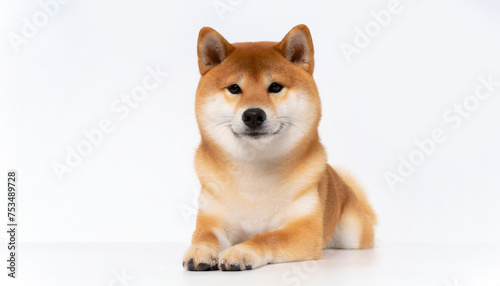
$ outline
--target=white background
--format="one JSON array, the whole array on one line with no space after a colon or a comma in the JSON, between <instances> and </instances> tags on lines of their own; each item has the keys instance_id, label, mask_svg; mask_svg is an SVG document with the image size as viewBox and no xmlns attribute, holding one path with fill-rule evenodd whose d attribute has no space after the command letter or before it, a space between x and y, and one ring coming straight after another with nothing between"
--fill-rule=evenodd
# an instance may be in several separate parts
<instances>
[{"instance_id":1,"label":"white background","mask_svg":"<svg viewBox=\"0 0 500 286\"><path fill-rule=\"evenodd\" d=\"M24 242L99 242L176 241L188 243L194 227L194 209L199 186L192 165L194 151L199 141L193 106L198 78L196 44L199 29L204 26L214 27L231 42L268 40L279 41L295 24L306 23L312 32L316 54L315 77L322 97L323 111L320 134L332 164L350 169L361 180L379 216L378 241L439 242L500 242L500 134L500 87L455 130L442 117L446 110L473 94L481 75L500 81L500 5L486 0L400 1L404 9L348 63L339 46L343 41L352 45L356 27L362 28L373 19L369 11L386 9L388 1L233 1L234 7L219 17L211 1L74 1L61 5L57 14L16 52L9 40L10 33L22 34L24 16L30 20L41 8L37 1L26 3L3 1L0 10L0 180L5 183L7 169L19 170L19 205L20 239ZM397 172L400 156L407 158L416 147L414 141L428 138L435 128L442 128L448 137L413 173L392 191L384 176L388 171ZM68 145L72 149L85 138L83 132L97 127L103 118L109 118L115 126L80 164L59 181L52 167L54 162L64 163ZM111 110L112 103L141 84L148 66L169 74L124 120ZM6 212L3 202L0 207L1 215Z\"/></svg>"}]
</instances>

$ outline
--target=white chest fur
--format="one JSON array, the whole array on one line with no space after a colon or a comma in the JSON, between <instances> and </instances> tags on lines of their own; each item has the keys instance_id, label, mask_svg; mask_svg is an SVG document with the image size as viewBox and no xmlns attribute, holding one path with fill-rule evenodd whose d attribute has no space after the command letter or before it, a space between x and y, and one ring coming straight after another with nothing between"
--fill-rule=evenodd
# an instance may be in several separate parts
<instances>
[{"instance_id":1,"label":"white chest fur","mask_svg":"<svg viewBox=\"0 0 500 286\"><path fill-rule=\"evenodd\" d=\"M232 178L233 182L232 186L237 186L236 190L221 188L216 198L204 199L204 203L199 205L204 214L216 216L225 225L223 230L215 231L223 249L247 240L257 234L278 229L294 218L313 212L319 204L319 198L317 193L314 189L298 198L295 197L302 190L300 182L290 182L284 183L279 180L279 176L274 174L271 170L262 169L257 171L253 170L247 170Z\"/></svg>"}]
</instances>

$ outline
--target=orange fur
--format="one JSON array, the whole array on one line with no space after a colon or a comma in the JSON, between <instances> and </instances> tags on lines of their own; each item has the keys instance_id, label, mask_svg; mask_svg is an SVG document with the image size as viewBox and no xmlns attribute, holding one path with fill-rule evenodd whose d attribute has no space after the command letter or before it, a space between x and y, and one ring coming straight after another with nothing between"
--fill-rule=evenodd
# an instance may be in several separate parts
<instances>
[{"instance_id":1,"label":"orange fur","mask_svg":"<svg viewBox=\"0 0 500 286\"><path fill-rule=\"evenodd\" d=\"M193 235L192 244L184 256L183 265L187 270L208 270L220 267L224 270L238 270L251 269L270 263L308 260L321 258L321 250L326 247L353 248L373 247L376 216L361 188L349 175L340 175L328 164L325 151L319 140L317 129L321 115L320 98L312 75L314 70L314 50L309 30L305 25L299 25L291 30L281 42L229 43L212 28L204 28L200 31L198 43L199 68L202 75L198 86L195 105L197 119L202 140L195 156L195 168L202 186L196 230ZM261 139L248 139L233 130L234 126L238 126L242 110L256 107L265 109L269 126L279 126L278 131ZM271 95L267 88L273 81L283 85L283 90ZM226 89L233 84L238 84L243 91L239 94L231 94Z\"/></svg>"}]
</instances>

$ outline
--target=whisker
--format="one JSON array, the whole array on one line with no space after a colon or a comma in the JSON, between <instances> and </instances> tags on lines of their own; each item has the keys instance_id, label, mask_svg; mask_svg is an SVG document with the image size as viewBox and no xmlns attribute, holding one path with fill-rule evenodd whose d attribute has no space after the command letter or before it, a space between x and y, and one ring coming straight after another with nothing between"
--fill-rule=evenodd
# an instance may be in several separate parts
<instances>
[{"instance_id":1,"label":"whisker","mask_svg":"<svg viewBox=\"0 0 500 286\"><path fill-rule=\"evenodd\" d=\"M303 135L306 135L304 131L300 128L291 122L287 121L280 121L281 123L292 126L293 127L300 131Z\"/></svg>"},{"instance_id":2,"label":"whisker","mask_svg":"<svg viewBox=\"0 0 500 286\"><path fill-rule=\"evenodd\" d=\"M226 120L228 121L223 121L215 124L211 126L213 127L212 128L218 129L222 130L227 128L231 128L231 122L233 121L229 120Z\"/></svg>"},{"instance_id":3,"label":"whisker","mask_svg":"<svg viewBox=\"0 0 500 286\"><path fill-rule=\"evenodd\" d=\"M230 120L226 120L228 121L223 121L216 124L213 126L215 127L219 126L223 124L231 123L233 121Z\"/></svg>"}]
</instances>

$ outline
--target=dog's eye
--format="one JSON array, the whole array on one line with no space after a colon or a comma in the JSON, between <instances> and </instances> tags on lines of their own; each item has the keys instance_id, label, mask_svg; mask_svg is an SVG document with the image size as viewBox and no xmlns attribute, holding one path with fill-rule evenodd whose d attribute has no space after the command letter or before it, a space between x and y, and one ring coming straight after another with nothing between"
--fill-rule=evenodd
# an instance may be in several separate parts
<instances>
[{"instance_id":1,"label":"dog's eye","mask_svg":"<svg viewBox=\"0 0 500 286\"><path fill-rule=\"evenodd\" d=\"M241 92L241 88L236 84L234 84L228 87L228 91L232 94L240 94Z\"/></svg>"},{"instance_id":2,"label":"dog's eye","mask_svg":"<svg viewBox=\"0 0 500 286\"><path fill-rule=\"evenodd\" d=\"M277 93L281 91L283 87L283 86L278 83L274 82L269 86L268 91L268 92L273 93Z\"/></svg>"}]
</instances>

